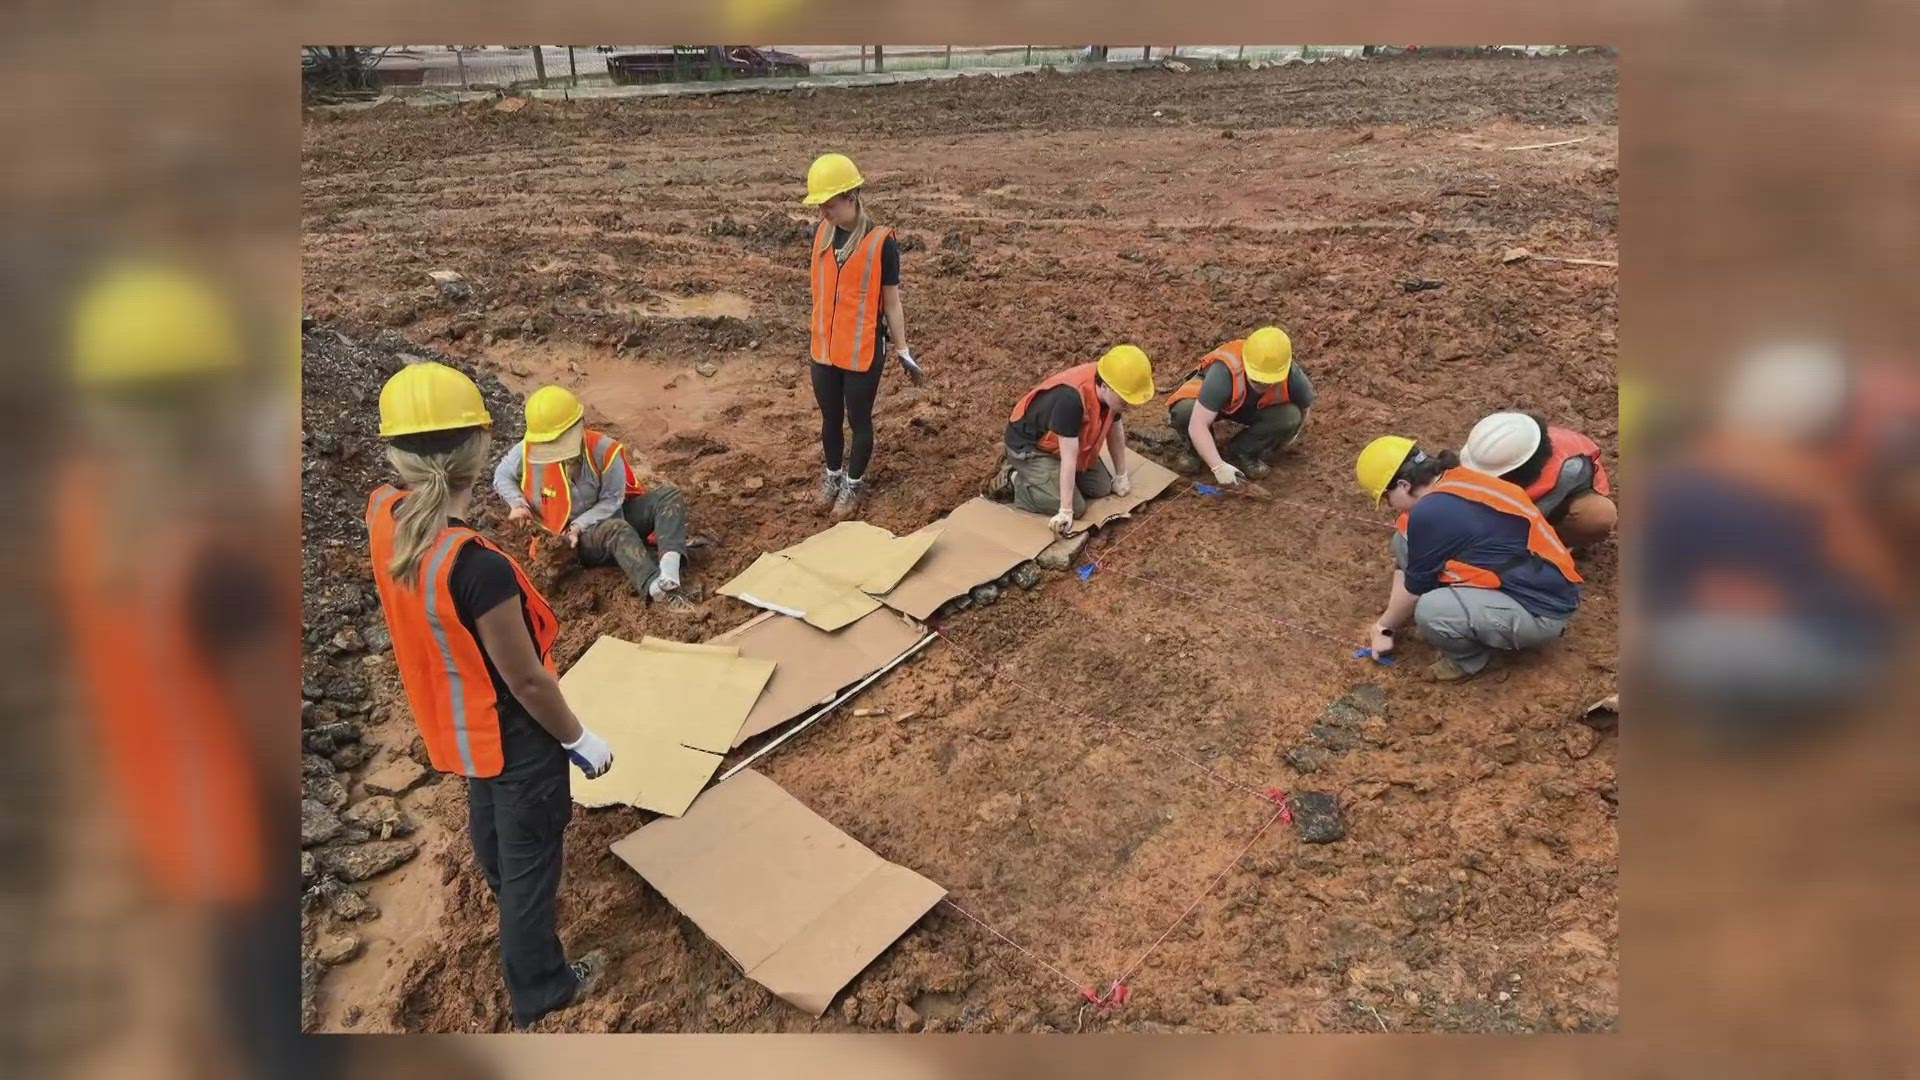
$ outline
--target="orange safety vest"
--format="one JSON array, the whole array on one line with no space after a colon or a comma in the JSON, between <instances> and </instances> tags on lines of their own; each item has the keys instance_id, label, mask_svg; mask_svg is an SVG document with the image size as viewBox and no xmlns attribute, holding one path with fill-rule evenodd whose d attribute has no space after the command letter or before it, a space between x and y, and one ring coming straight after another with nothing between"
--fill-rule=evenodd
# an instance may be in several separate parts
<instances>
[{"instance_id":1,"label":"orange safety vest","mask_svg":"<svg viewBox=\"0 0 1920 1080\"><path fill-rule=\"evenodd\" d=\"M1456 467L1443 474L1428 490L1427 494L1446 493L1527 520L1530 526L1528 545L1530 553L1553 565L1570 583L1580 584L1583 580L1575 568L1573 556L1522 488L1509 482L1462 467ZM1481 567L1460 560L1448 559L1439 576L1441 584L1493 589L1499 589L1502 583L1498 569ZM1395 526L1403 537L1407 532L1410 515L1402 512Z\"/></svg>"},{"instance_id":2,"label":"orange safety vest","mask_svg":"<svg viewBox=\"0 0 1920 1080\"><path fill-rule=\"evenodd\" d=\"M1087 471L1096 462L1117 414L1105 408L1097 396L1097 363L1086 363L1059 372L1044 381L1020 399L1010 415L1009 423L1021 420L1034 400L1042 393L1060 386L1072 386L1078 390L1084 407L1075 472ZM1061 447L1057 435L1050 431L1043 433L1038 445L1043 452L1057 455Z\"/></svg>"},{"instance_id":3,"label":"orange safety vest","mask_svg":"<svg viewBox=\"0 0 1920 1080\"><path fill-rule=\"evenodd\" d=\"M1244 338L1224 344L1198 361L1184 377L1182 383L1168 398L1169 407L1181 401L1198 399L1207 368L1216 363L1224 364L1232 377L1232 395L1226 407L1220 411L1222 415L1240 411L1245 404L1251 383L1246 374L1243 361ZM1256 409L1264 409L1291 401L1287 379L1268 387L1253 404Z\"/></svg>"},{"instance_id":4,"label":"orange safety vest","mask_svg":"<svg viewBox=\"0 0 1920 1080\"><path fill-rule=\"evenodd\" d=\"M812 256L812 298L811 359L815 363L833 366L854 372L866 372L872 367L882 311L881 290L882 249L892 230L874 226L843 264L835 259L832 241L833 225L823 220L816 230Z\"/></svg>"},{"instance_id":5,"label":"orange safety vest","mask_svg":"<svg viewBox=\"0 0 1920 1080\"><path fill-rule=\"evenodd\" d=\"M536 513L541 524L548 532L557 535L566 529L574 514L571 486L571 461L555 462L533 467L527 444L522 444L523 457L520 485L523 496ZM621 442L589 428L584 432L583 453L587 465L604 483L617 455L625 471L625 497L644 494L645 490L625 456Z\"/></svg>"},{"instance_id":6,"label":"orange safety vest","mask_svg":"<svg viewBox=\"0 0 1920 1080\"><path fill-rule=\"evenodd\" d=\"M103 523L93 502L95 487L76 476L60 489L56 514L61 583L75 673L100 737L101 763L151 883L162 895L180 902L244 902L256 900L264 889L263 811L259 778L249 752L250 733L207 658L196 649L187 594L192 566L208 549L207 536L147 536L159 555L146 557L139 570L116 580L103 554Z\"/></svg>"},{"instance_id":7,"label":"orange safety vest","mask_svg":"<svg viewBox=\"0 0 1920 1080\"><path fill-rule=\"evenodd\" d=\"M1535 481L1524 490L1530 500L1537 500L1549 494L1556 486L1562 467L1570 458L1585 457L1591 461L1594 472L1592 483L1593 490L1604 497L1613 495L1610 479L1601 461L1601 450L1597 443L1583 434L1555 426L1548 426L1547 433L1550 450L1550 456Z\"/></svg>"},{"instance_id":8,"label":"orange safety vest","mask_svg":"<svg viewBox=\"0 0 1920 1080\"><path fill-rule=\"evenodd\" d=\"M448 585L460 549L473 542L497 552L501 550L468 527L445 527L426 552L417 584L410 588L393 579L388 569L393 553L396 508L406 493L387 484L372 493L366 518L371 540L372 567L397 666L417 726L436 770L481 778L500 775L504 762L496 693L479 640L462 625ZM558 622L552 610L516 561L509 558L522 594L538 654L549 671L555 670L551 650L558 635Z\"/></svg>"}]
</instances>

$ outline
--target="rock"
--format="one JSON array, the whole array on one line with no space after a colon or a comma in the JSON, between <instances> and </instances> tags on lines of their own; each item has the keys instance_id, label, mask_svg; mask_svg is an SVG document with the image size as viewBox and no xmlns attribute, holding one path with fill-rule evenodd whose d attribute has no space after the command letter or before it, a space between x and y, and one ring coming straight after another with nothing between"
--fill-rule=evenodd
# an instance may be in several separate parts
<instances>
[{"instance_id":1,"label":"rock","mask_svg":"<svg viewBox=\"0 0 1920 1080\"><path fill-rule=\"evenodd\" d=\"M330 645L330 651L336 655L364 650L365 643L359 632L354 627L344 627L333 636Z\"/></svg>"},{"instance_id":2,"label":"rock","mask_svg":"<svg viewBox=\"0 0 1920 1080\"><path fill-rule=\"evenodd\" d=\"M1076 535L1057 539L1041 552L1035 561L1042 569L1061 571L1067 570L1088 541L1091 532L1083 532Z\"/></svg>"},{"instance_id":3,"label":"rock","mask_svg":"<svg viewBox=\"0 0 1920 1080\"><path fill-rule=\"evenodd\" d=\"M1530 251L1523 247L1509 247L1501 254L1501 261L1504 265L1526 260L1531 257Z\"/></svg>"},{"instance_id":4,"label":"rock","mask_svg":"<svg viewBox=\"0 0 1920 1080\"><path fill-rule=\"evenodd\" d=\"M985 583L973 588L969 594L975 606L982 607L990 605L998 600L1001 595L1001 589L993 583Z\"/></svg>"},{"instance_id":5,"label":"rock","mask_svg":"<svg viewBox=\"0 0 1920 1080\"><path fill-rule=\"evenodd\" d=\"M1313 742L1335 753L1343 753L1361 745L1361 740L1353 728L1345 725L1337 726L1325 724L1315 724L1308 731Z\"/></svg>"},{"instance_id":6,"label":"rock","mask_svg":"<svg viewBox=\"0 0 1920 1080\"><path fill-rule=\"evenodd\" d=\"M742 485L743 490L751 492L761 490L764 486L765 482L763 477L756 475L749 477L742 481Z\"/></svg>"},{"instance_id":7,"label":"rock","mask_svg":"<svg viewBox=\"0 0 1920 1080\"><path fill-rule=\"evenodd\" d=\"M1377 717L1369 717L1359 725L1359 735L1366 742L1372 745L1379 746L1384 745L1390 741L1391 736L1386 721Z\"/></svg>"},{"instance_id":8,"label":"rock","mask_svg":"<svg viewBox=\"0 0 1920 1080\"><path fill-rule=\"evenodd\" d=\"M1345 838L1346 832L1340 801L1336 795L1318 792L1302 792L1289 796L1295 826L1304 843L1329 843Z\"/></svg>"},{"instance_id":9,"label":"rock","mask_svg":"<svg viewBox=\"0 0 1920 1080\"><path fill-rule=\"evenodd\" d=\"M310 1031L316 1028L320 1021L318 998L319 983L327 970L327 966L311 958L303 958L301 969L301 1025L303 1031Z\"/></svg>"},{"instance_id":10,"label":"rock","mask_svg":"<svg viewBox=\"0 0 1920 1080\"><path fill-rule=\"evenodd\" d=\"M330 808L312 799L303 799L301 807L301 843L303 847L317 845L330 839L338 833L341 827L340 819Z\"/></svg>"},{"instance_id":11,"label":"rock","mask_svg":"<svg viewBox=\"0 0 1920 1080\"><path fill-rule=\"evenodd\" d=\"M399 758L392 761L365 780L363 786L369 794L396 796L404 794L416 787L426 779L428 770L411 758Z\"/></svg>"},{"instance_id":12,"label":"rock","mask_svg":"<svg viewBox=\"0 0 1920 1080\"><path fill-rule=\"evenodd\" d=\"M317 753L303 754L302 776L312 778L321 778L334 776L337 770L328 759Z\"/></svg>"},{"instance_id":13,"label":"rock","mask_svg":"<svg viewBox=\"0 0 1920 1080\"><path fill-rule=\"evenodd\" d=\"M410 835L414 829L414 823L404 811L396 799L389 795L378 795L363 800L347 808L340 817L347 824L361 828L382 839Z\"/></svg>"},{"instance_id":14,"label":"rock","mask_svg":"<svg viewBox=\"0 0 1920 1080\"><path fill-rule=\"evenodd\" d=\"M1004 792L988 799L976 808L976 817L985 824L994 827L1003 827L1013 824L1019 817L1022 807L1022 798L1018 793Z\"/></svg>"},{"instance_id":15,"label":"rock","mask_svg":"<svg viewBox=\"0 0 1920 1080\"><path fill-rule=\"evenodd\" d=\"M337 771L344 772L359 768L374 754L373 749L365 744L353 744L335 751L329 759Z\"/></svg>"},{"instance_id":16,"label":"rock","mask_svg":"<svg viewBox=\"0 0 1920 1080\"><path fill-rule=\"evenodd\" d=\"M448 269L429 271L428 277L437 284L462 283L466 280L459 272Z\"/></svg>"},{"instance_id":17,"label":"rock","mask_svg":"<svg viewBox=\"0 0 1920 1080\"><path fill-rule=\"evenodd\" d=\"M703 361L695 365L695 371L700 375L704 377L712 377L717 374L719 369L718 365L711 361Z\"/></svg>"},{"instance_id":18,"label":"rock","mask_svg":"<svg viewBox=\"0 0 1920 1080\"><path fill-rule=\"evenodd\" d=\"M390 650L392 645L392 638L390 632L384 624L377 624L368 627L363 633L363 637L366 648L375 652L384 652Z\"/></svg>"},{"instance_id":19,"label":"rock","mask_svg":"<svg viewBox=\"0 0 1920 1080\"><path fill-rule=\"evenodd\" d=\"M1332 759L1332 754L1324 748L1303 744L1288 749L1283 756L1284 761L1297 772L1307 774L1315 772Z\"/></svg>"},{"instance_id":20,"label":"rock","mask_svg":"<svg viewBox=\"0 0 1920 1080\"><path fill-rule=\"evenodd\" d=\"M330 909L336 917L349 921L356 921L377 917L380 912L361 892L343 885L331 893L327 898Z\"/></svg>"},{"instance_id":21,"label":"rock","mask_svg":"<svg viewBox=\"0 0 1920 1080\"><path fill-rule=\"evenodd\" d=\"M1561 736L1564 749L1569 757L1577 760L1588 756L1599 742L1600 736L1593 728L1583 723L1570 723L1562 727Z\"/></svg>"},{"instance_id":22,"label":"rock","mask_svg":"<svg viewBox=\"0 0 1920 1080\"><path fill-rule=\"evenodd\" d=\"M911 1033L918 1029L922 1021L918 1013L906 1002L897 1002L895 1014L895 1022L897 1031L904 1033Z\"/></svg>"},{"instance_id":23,"label":"rock","mask_svg":"<svg viewBox=\"0 0 1920 1080\"><path fill-rule=\"evenodd\" d=\"M418 844L405 840L369 841L355 846L322 849L319 854L320 864L345 881L356 882L382 874L410 860L418 854Z\"/></svg>"},{"instance_id":24,"label":"rock","mask_svg":"<svg viewBox=\"0 0 1920 1080\"><path fill-rule=\"evenodd\" d=\"M312 953L313 958L329 966L343 963L356 957L361 952L362 942L356 934L329 934L320 936L316 941Z\"/></svg>"},{"instance_id":25,"label":"rock","mask_svg":"<svg viewBox=\"0 0 1920 1080\"><path fill-rule=\"evenodd\" d=\"M858 999L850 996L843 1001L841 1009L844 1019L850 1023L857 1022L860 1010Z\"/></svg>"},{"instance_id":26,"label":"rock","mask_svg":"<svg viewBox=\"0 0 1920 1080\"><path fill-rule=\"evenodd\" d=\"M302 851L300 861L302 888L310 886L319 873L319 865L314 853L307 851Z\"/></svg>"},{"instance_id":27,"label":"rock","mask_svg":"<svg viewBox=\"0 0 1920 1080\"><path fill-rule=\"evenodd\" d=\"M319 803L329 809L337 812L347 805L349 795L346 787L333 777L308 777L303 782L303 797Z\"/></svg>"},{"instance_id":28,"label":"rock","mask_svg":"<svg viewBox=\"0 0 1920 1080\"><path fill-rule=\"evenodd\" d=\"M408 757L419 764L424 768L431 768L432 764L430 755L422 738L416 735L409 746Z\"/></svg>"},{"instance_id":29,"label":"rock","mask_svg":"<svg viewBox=\"0 0 1920 1080\"><path fill-rule=\"evenodd\" d=\"M301 693L303 700L311 702L319 702L325 698L325 690L320 682L313 680L303 680L301 687Z\"/></svg>"},{"instance_id":30,"label":"rock","mask_svg":"<svg viewBox=\"0 0 1920 1080\"><path fill-rule=\"evenodd\" d=\"M1352 708L1368 715L1383 717L1387 715L1387 696L1384 687L1377 684L1365 684L1353 688L1339 700Z\"/></svg>"},{"instance_id":31,"label":"rock","mask_svg":"<svg viewBox=\"0 0 1920 1080\"><path fill-rule=\"evenodd\" d=\"M1011 582L1024 590L1031 590L1037 587L1043 579L1043 573L1037 562L1031 561L1020 563L1009 575Z\"/></svg>"},{"instance_id":32,"label":"rock","mask_svg":"<svg viewBox=\"0 0 1920 1080\"><path fill-rule=\"evenodd\" d=\"M308 750L318 753L328 753L342 745L359 741L362 733L359 725L346 721L319 721L320 710L315 709L316 722L305 733Z\"/></svg>"}]
</instances>

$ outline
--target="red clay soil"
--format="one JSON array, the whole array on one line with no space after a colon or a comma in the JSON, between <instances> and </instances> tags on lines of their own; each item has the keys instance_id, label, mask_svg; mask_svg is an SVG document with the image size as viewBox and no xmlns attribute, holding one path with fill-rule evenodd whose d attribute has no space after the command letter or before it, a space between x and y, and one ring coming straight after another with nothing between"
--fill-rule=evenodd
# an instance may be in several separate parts
<instances>
[{"instance_id":1,"label":"red clay soil","mask_svg":"<svg viewBox=\"0 0 1920 1080\"><path fill-rule=\"evenodd\" d=\"M1217 342L1271 321L1287 326L1320 397L1302 441L1263 485L1279 502L1170 494L1090 547L1117 572L1062 576L941 622L948 635L860 699L886 715L828 720L762 763L771 778L861 842L949 887L954 900L1060 970L1054 974L943 904L872 964L818 1021L766 993L606 848L647 819L639 811L579 811L569 834L561 929L570 947L612 950L607 989L546 1025L580 1031L1102 1030L1523 1032L1612 1029L1618 1016L1614 740L1575 718L1613 685L1618 575L1611 545L1583 559L1587 599L1563 641L1456 688L1421 683L1422 644L1389 669L1348 657L1385 593L1388 530L1365 502L1351 481L1358 448L1389 430L1454 445L1485 411L1522 405L1614 445L1615 274L1609 268L1500 260L1502 250L1615 259L1617 133L1611 60L1396 60L1262 71L1033 76L854 90L533 106L512 115L475 107L308 119L303 168L307 310L359 337L389 329L500 378L516 391L563 381L661 477L689 491L697 528L719 540L694 577L710 590L757 556L824 527L802 504L818 480L817 418L804 380L807 212L797 202L807 161L828 148L850 152L866 172L875 217L900 229L909 336L933 377L919 389L890 373L881 393L870 521L907 532L972 496L994 461L1009 404L1043 375L1129 339L1152 354L1162 387ZM409 798L428 852L386 889L437 913L328 977L325 1030L505 1030L492 904L465 848L460 788L443 782ZM611 571L546 571L564 625L563 664L604 633L705 638L753 614L731 599L709 598L691 623L648 611ZM1345 803L1346 839L1307 845L1259 791L1331 792ZM1083 1009L1075 984L1107 984L1142 959L1124 1009ZM404 746L409 722L390 675L374 687L385 745ZM1384 719L1328 705L1368 684L1384 692ZM443 301L426 272L447 267L467 275L473 297ZM1166 433L1157 402L1134 416L1148 444ZM520 418L500 416L496 441L514 437ZM1588 136L1564 148L1507 149Z\"/></svg>"}]
</instances>

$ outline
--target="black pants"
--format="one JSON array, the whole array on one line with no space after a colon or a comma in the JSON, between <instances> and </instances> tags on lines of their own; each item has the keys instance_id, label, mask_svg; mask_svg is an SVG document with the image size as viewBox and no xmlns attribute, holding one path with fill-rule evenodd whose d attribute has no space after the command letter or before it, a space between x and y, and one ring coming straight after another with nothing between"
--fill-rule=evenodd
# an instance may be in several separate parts
<instances>
[{"instance_id":1,"label":"black pants","mask_svg":"<svg viewBox=\"0 0 1920 1080\"><path fill-rule=\"evenodd\" d=\"M578 987L557 934L557 894L562 872L563 836L572 812L566 752L558 742L524 714L505 713L502 718L505 767L499 776L468 780L470 834L476 856L499 908L501 953L515 1024L523 1027L572 1002Z\"/></svg>"},{"instance_id":2,"label":"black pants","mask_svg":"<svg viewBox=\"0 0 1920 1080\"><path fill-rule=\"evenodd\" d=\"M841 470L843 461L843 425L851 427L853 434L851 456L845 463L846 474L853 479L864 478L873 448L872 412L884 367L883 358L876 356L867 371L858 373L821 363L810 363L812 386L822 417L822 444L826 467L831 470Z\"/></svg>"}]
</instances>

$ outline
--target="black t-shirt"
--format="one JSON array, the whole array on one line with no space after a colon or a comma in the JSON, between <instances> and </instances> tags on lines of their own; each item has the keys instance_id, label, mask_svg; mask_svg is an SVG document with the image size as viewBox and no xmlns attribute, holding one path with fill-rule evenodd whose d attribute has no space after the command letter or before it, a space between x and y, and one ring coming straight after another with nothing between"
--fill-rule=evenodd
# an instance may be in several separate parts
<instances>
[{"instance_id":1,"label":"black t-shirt","mask_svg":"<svg viewBox=\"0 0 1920 1080\"><path fill-rule=\"evenodd\" d=\"M881 247L881 285L897 287L900 283L900 256L895 236L890 231ZM882 304L876 336L874 353L876 370L884 359L885 348L889 338L885 309ZM847 240L849 234L847 230L835 228L829 243L836 248Z\"/></svg>"},{"instance_id":2,"label":"black t-shirt","mask_svg":"<svg viewBox=\"0 0 1920 1080\"><path fill-rule=\"evenodd\" d=\"M534 632L526 614L522 591L510 560L504 554L470 541L460 549L448 579L448 587L460 622L477 643L479 639L476 620L508 599L519 603L530 638ZM483 646L481 652L494 687L497 703L503 724L516 717L533 724L531 716L513 696ZM467 527L465 522L449 518L449 527Z\"/></svg>"},{"instance_id":3,"label":"black t-shirt","mask_svg":"<svg viewBox=\"0 0 1920 1080\"><path fill-rule=\"evenodd\" d=\"M1009 448L1024 451L1037 451L1041 437L1050 432L1061 437L1078 438L1083 430L1085 415L1084 404L1076 387L1063 385L1052 388L1036 396L1022 418L1008 423L1005 433L1005 443Z\"/></svg>"}]
</instances>

